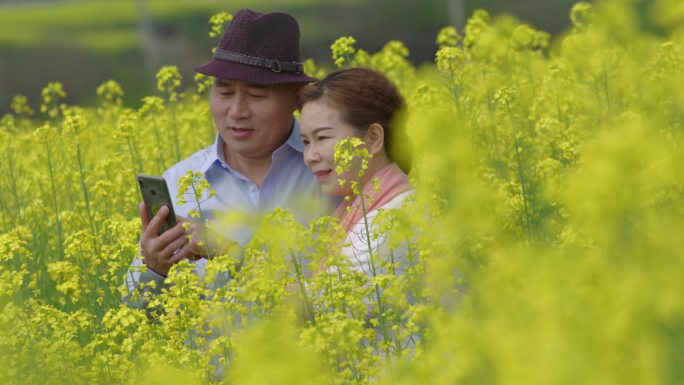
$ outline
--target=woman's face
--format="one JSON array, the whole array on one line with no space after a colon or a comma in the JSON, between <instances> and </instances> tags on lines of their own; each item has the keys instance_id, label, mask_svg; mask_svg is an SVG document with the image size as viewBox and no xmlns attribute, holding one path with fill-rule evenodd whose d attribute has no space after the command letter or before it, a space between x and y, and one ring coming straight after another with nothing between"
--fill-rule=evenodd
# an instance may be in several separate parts
<instances>
[{"instance_id":1,"label":"woman's face","mask_svg":"<svg viewBox=\"0 0 684 385\"><path fill-rule=\"evenodd\" d=\"M349 170L340 175L335 174L334 152L335 144L340 140L350 137L361 137L363 132L348 124L341 121L339 108L324 98L305 103L301 110L301 139L305 145L304 158L305 163L315 174L323 192L328 195L351 195L350 182L358 170ZM342 188L339 184L339 178L347 181Z\"/></svg>"}]
</instances>

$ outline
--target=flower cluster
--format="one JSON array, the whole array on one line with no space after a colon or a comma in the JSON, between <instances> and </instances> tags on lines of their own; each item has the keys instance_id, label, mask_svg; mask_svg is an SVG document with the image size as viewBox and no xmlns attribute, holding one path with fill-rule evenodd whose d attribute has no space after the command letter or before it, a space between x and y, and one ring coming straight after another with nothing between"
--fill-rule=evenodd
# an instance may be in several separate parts
<instances>
[{"instance_id":1,"label":"flower cluster","mask_svg":"<svg viewBox=\"0 0 684 385\"><path fill-rule=\"evenodd\" d=\"M220 12L210 17L209 24L211 25L211 29L209 33L209 38L215 38L223 35L224 25L232 20L233 15L226 12Z\"/></svg>"},{"instance_id":2,"label":"flower cluster","mask_svg":"<svg viewBox=\"0 0 684 385\"><path fill-rule=\"evenodd\" d=\"M343 67L346 63L348 66L351 62L351 57L356 51L353 45L356 43L356 39L350 36L340 37L331 45L332 55L334 62L337 67Z\"/></svg>"},{"instance_id":3,"label":"flower cluster","mask_svg":"<svg viewBox=\"0 0 684 385\"><path fill-rule=\"evenodd\" d=\"M161 68L156 75L157 81L157 89L161 92L165 94L170 102L174 102L178 100L178 95L176 91L181 86L182 77L177 66L169 65Z\"/></svg>"}]
</instances>

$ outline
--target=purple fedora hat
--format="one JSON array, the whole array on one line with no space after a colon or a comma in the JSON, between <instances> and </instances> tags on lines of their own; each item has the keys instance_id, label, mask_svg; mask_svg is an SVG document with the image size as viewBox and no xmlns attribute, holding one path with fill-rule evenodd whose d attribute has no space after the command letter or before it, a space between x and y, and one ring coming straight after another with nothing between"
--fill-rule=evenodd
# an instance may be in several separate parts
<instances>
[{"instance_id":1,"label":"purple fedora hat","mask_svg":"<svg viewBox=\"0 0 684 385\"><path fill-rule=\"evenodd\" d=\"M297 22L291 15L284 13L269 13L265 14L249 10L240 10L235 15L217 48L211 61L194 69L202 74L219 78L239 80L249 83L263 85L293 83L307 83L317 80L304 74L299 44L300 33Z\"/></svg>"}]
</instances>

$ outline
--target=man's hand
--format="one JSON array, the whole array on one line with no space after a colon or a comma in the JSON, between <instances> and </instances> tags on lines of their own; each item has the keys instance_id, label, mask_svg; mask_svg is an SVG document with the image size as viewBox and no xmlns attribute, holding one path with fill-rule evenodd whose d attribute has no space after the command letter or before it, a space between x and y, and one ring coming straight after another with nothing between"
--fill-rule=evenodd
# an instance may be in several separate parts
<instances>
[{"instance_id":1,"label":"man's hand","mask_svg":"<svg viewBox=\"0 0 684 385\"><path fill-rule=\"evenodd\" d=\"M189 242L186 230L183 225L183 221L188 222L184 218L177 216L177 225L160 235L157 235L160 227L165 220L169 213L169 209L165 206L160 208L156 215L150 220L147 215L147 213L144 203L140 203L139 210L142 223L142 233L140 241L140 247L142 256L147 267L158 274L166 276L172 265L187 257L192 258L194 255L193 250L199 250L197 243L202 237L193 236L193 242ZM194 227L191 223L190 228Z\"/></svg>"},{"instance_id":2,"label":"man's hand","mask_svg":"<svg viewBox=\"0 0 684 385\"><path fill-rule=\"evenodd\" d=\"M185 236L192 240L189 244L189 252L185 257L191 260L199 259L208 256L207 252L208 248L204 243L205 239L203 232L203 228L200 222L191 220L180 216L176 216L177 220L185 228Z\"/></svg>"}]
</instances>

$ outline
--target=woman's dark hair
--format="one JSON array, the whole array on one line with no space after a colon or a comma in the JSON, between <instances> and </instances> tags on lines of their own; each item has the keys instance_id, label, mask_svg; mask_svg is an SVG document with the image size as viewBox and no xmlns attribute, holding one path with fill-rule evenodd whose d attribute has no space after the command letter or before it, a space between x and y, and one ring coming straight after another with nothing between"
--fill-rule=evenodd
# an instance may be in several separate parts
<instances>
[{"instance_id":1,"label":"woman's dark hair","mask_svg":"<svg viewBox=\"0 0 684 385\"><path fill-rule=\"evenodd\" d=\"M403 171L408 173L411 164L410 147L406 137L404 124L397 119L399 114L405 109L405 102L395 85L382 74L374 70L366 68L350 68L333 72L324 78L304 88L299 99L300 108L308 102L319 100L324 97L328 99L341 109L340 117L342 121L364 132L372 123L377 123L383 126L385 146L389 159L396 162Z\"/></svg>"}]
</instances>

